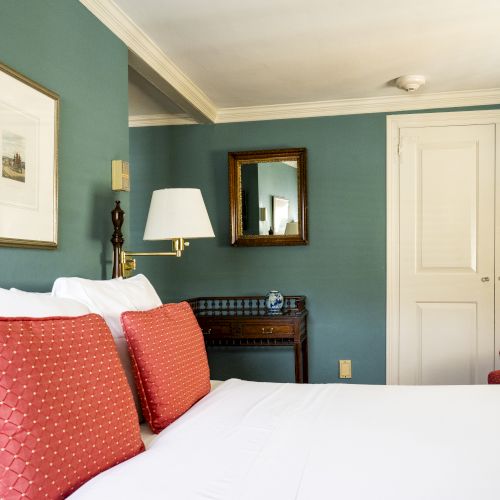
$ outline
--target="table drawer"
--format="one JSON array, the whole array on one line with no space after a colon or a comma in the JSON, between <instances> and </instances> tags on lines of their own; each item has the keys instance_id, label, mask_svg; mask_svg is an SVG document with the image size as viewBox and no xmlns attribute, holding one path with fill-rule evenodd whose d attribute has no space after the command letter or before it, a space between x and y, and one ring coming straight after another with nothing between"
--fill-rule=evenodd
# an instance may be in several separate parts
<instances>
[{"instance_id":1,"label":"table drawer","mask_svg":"<svg viewBox=\"0 0 500 500\"><path fill-rule=\"evenodd\" d=\"M208 322L205 324L202 322L200 322L200 326L202 330L204 335L209 336L223 336L225 337L232 336L231 325L228 323L220 323Z\"/></svg>"},{"instance_id":2,"label":"table drawer","mask_svg":"<svg viewBox=\"0 0 500 500\"><path fill-rule=\"evenodd\" d=\"M278 324L261 322L263 323L243 323L241 326L241 331L240 335L245 338L258 338L267 337L271 338L276 337L282 337L293 336L293 326L286 324Z\"/></svg>"}]
</instances>

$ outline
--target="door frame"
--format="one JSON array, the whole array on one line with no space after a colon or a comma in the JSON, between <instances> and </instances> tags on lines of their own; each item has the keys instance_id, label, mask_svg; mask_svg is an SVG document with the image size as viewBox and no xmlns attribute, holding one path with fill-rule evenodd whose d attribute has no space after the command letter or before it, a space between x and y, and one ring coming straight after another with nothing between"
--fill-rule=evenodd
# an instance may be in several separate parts
<instances>
[{"instance_id":1,"label":"door frame","mask_svg":"<svg viewBox=\"0 0 500 500\"><path fill-rule=\"evenodd\" d=\"M499 194L495 198L495 284L500 278L500 202L496 202L500 195L500 109L486 110L455 112L387 115L386 119L387 127L386 191L387 201L387 274L386 317L386 384L399 384L399 328L400 322L399 309L399 242L400 209L399 188L399 157L400 129L410 127L496 124L495 191ZM494 363L495 369L500 369L500 355L497 351L500 344L500 314L495 314L495 344ZM500 294L495 294L495 312L500 306Z\"/></svg>"}]
</instances>

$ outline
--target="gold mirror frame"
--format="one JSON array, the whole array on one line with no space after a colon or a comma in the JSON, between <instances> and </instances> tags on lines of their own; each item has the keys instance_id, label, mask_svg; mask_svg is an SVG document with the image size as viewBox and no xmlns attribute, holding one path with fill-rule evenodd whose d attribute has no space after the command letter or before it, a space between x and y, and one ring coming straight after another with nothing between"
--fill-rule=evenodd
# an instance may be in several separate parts
<instances>
[{"instance_id":1,"label":"gold mirror frame","mask_svg":"<svg viewBox=\"0 0 500 500\"><path fill-rule=\"evenodd\" d=\"M229 172L229 189L231 236L231 245L236 246L283 246L308 245L307 216L306 159L306 148L291 148L285 149L239 152L228 152ZM243 235L243 219L241 165L251 163L285 162L283 161L297 161L298 199L298 234L294 235Z\"/></svg>"}]
</instances>

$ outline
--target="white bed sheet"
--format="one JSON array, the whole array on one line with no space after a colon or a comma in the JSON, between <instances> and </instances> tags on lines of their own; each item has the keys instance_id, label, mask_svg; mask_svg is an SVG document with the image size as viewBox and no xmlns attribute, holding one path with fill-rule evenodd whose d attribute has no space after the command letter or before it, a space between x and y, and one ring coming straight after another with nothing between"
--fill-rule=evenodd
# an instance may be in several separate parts
<instances>
[{"instance_id":1,"label":"white bed sheet","mask_svg":"<svg viewBox=\"0 0 500 500\"><path fill-rule=\"evenodd\" d=\"M223 384L200 401L181 418L162 432L148 451L99 475L84 485L71 496L73 500L89 499L258 500L382 499L387 500L499 500L500 482L498 472L498 454L500 450L500 386L452 386L420 387L344 385L302 385L247 382L233 379Z\"/></svg>"},{"instance_id":2,"label":"white bed sheet","mask_svg":"<svg viewBox=\"0 0 500 500\"><path fill-rule=\"evenodd\" d=\"M142 423L140 427L141 438L144 444L146 449L149 449L154 441L158 438L158 434L153 433L151 429L147 423ZM223 381L215 380L210 380L211 390L213 390L217 387L223 383Z\"/></svg>"}]
</instances>

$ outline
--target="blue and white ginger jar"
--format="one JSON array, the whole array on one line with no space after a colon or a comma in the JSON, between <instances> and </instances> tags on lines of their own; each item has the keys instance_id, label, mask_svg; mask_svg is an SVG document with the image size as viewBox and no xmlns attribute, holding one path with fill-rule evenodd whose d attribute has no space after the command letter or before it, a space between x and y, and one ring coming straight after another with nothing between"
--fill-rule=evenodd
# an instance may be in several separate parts
<instances>
[{"instance_id":1,"label":"blue and white ginger jar","mask_svg":"<svg viewBox=\"0 0 500 500\"><path fill-rule=\"evenodd\" d=\"M269 313L275 314L280 313L283 306L283 296L278 290L272 290L267 293L266 298L266 307Z\"/></svg>"}]
</instances>

